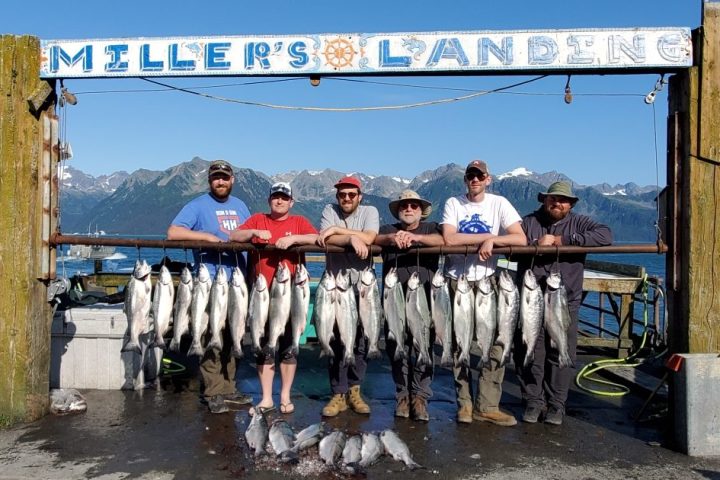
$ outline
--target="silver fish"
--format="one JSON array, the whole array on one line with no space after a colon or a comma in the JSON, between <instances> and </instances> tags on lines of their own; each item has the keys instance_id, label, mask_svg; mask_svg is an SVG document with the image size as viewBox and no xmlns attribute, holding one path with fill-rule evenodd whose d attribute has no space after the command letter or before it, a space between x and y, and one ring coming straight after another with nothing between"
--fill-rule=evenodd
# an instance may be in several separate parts
<instances>
[{"instance_id":1,"label":"silver fish","mask_svg":"<svg viewBox=\"0 0 720 480\"><path fill-rule=\"evenodd\" d=\"M436 335L436 342L443 347L441 361L441 366L446 367L452 366L452 339L453 335L452 324L452 309L450 296L447 281L441 270L438 270L433 277L431 289L431 307L432 319Z\"/></svg>"},{"instance_id":2,"label":"silver fish","mask_svg":"<svg viewBox=\"0 0 720 480\"><path fill-rule=\"evenodd\" d=\"M211 285L211 278L208 269L204 264L200 264L193 288L193 294L191 302L191 318L192 342L188 355L193 355L202 356L205 350L202 345L202 341L208 325L208 318L207 309L209 300Z\"/></svg>"},{"instance_id":3,"label":"silver fish","mask_svg":"<svg viewBox=\"0 0 720 480\"><path fill-rule=\"evenodd\" d=\"M224 267L218 266L216 272L215 279L211 287L209 303L209 324L212 335L207 347L220 350L223 344L222 331L225 327L227 321L228 299L228 280L226 271Z\"/></svg>"},{"instance_id":4,"label":"silver fish","mask_svg":"<svg viewBox=\"0 0 720 480\"><path fill-rule=\"evenodd\" d=\"M354 349L358 323L358 313L356 299L353 287L349 274L343 274L341 271L336 277L337 300L335 306L336 319L341 341L345 347L343 361L343 365L354 365L355 361L354 356Z\"/></svg>"},{"instance_id":5,"label":"silver fish","mask_svg":"<svg viewBox=\"0 0 720 480\"><path fill-rule=\"evenodd\" d=\"M282 462L297 462L298 458L297 452L293 448L295 437L291 427L286 420L278 419L272 422L269 432L269 439L272 447L276 455L280 458Z\"/></svg>"},{"instance_id":6,"label":"silver fish","mask_svg":"<svg viewBox=\"0 0 720 480\"><path fill-rule=\"evenodd\" d=\"M337 460L342 454L345 444L346 439L345 434L341 431L335 430L320 441L319 446L319 457L328 465L334 466Z\"/></svg>"},{"instance_id":7,"label":"silver fish","mask_svg":"<svg viewBox=\"0 0 720 480\"><path fill-rule=\"evenodd\" d=\"M182 338L183 335L189 333L190 314L190 310L192 298L193 282L192 275L189 269L185 266L181 273L178 285L173 312L173 338L169 347L172 351L179 351Z\"/></svg>"},{"instance_id":8,"label":"silver fish","mask_svg":"<svg viewBox=\"0 0 720 480\"><path fill-rule=\"evenodd\" d=\"M335 315L336 289L336 284L335 279L332 273L326 270L323 275L320 281L315 295L314 316L316 331L322 350L320 356L326 356L334 357L334 353L329 343L334 339L334 328L336 321Z\"/></svg>"},{"instance_id":9,"label":"silver fish","mask_svg":"<svg viewBox=\"0 0 720 480\"><path fill-rule=\"evenodd\" d=\"M474 333L474 293L468 282L464 274L458 279L453 304L453 328L455 335L456 344L459 351L458 364L469 366L470 362L470 349Z\"/></svg>"},{"instance_id":10,"label":"silver fish","mask_svg":"<svg viewBox=\"0 0 720 480\"><path fill-rule=\"evenodd\" d=\"M324 434L324 427L323 423L317 423L307 427L299 432L296 437L293 447L294 451L298 452L308 448L318 443Z\"/></svg>"},{"instance_id":11,"label":"silver fish","mask_svg":"<svg viewBox=\"0 0 720 480\"><path fill-rule=\"evenodd\" d=\"M378 347L378 341L383 319L383 314L378 285L375 270L368 267L362 271L360 276L359 291L359 315L363 328L364 334L368 340L368 359L377 359L381 358L381 353Z\"/></svg>"},{"instance_id":12,"label":"silver fish","mask_svg":"<svg viewBox=\"0 0 720 480\"><path fill-rule=\"evenodd\" d=\"M350 471L354 472L356 469L351 466L359 463L361 459L362 439L361 435L355 435L347 438L342 454L342 464L350 467Z\"/></svg>"},{"instance_id":13,"label":"silver fish","mask_svg":"<svg viewBox=\"0 0 720 480\"><path fill-rule=\"evenodd\" d=\"M383 295L383 307L388 326L388 337L396 342L397 348L395 349L394 360L399 360L405 357L404 347L405 341L406 314L404 293L395 268L391 268L385 277Z\"/></svg>"},{"instance_id":14,"label":"silver fish","mask_svg":"<svg viewBox=\"0 0 720 480\"><path fill-rule=\"evenodd\" d=\"M501 366L506 364L510 356L513 339L517 325L520 302L518 289L511 276L507 270L502 270L499 277L498 284L498 314L497 318L498 326L498 332L497 343L503 347Z\"/></svg>"},{"instance_id":15,"label":"silver fish","mask_svg":"<svg viewBox=\"0 0 720 480\"><path fill-rule=\"evenodd\" d=\"M423 468L420 464L416 463L411 457L408 446L399 437L396 433L391 430L385 430L379 435L386 452L396 460L404 462L411 470L418 468Z\"/></svg>"},{"instance_id":16,"label":"silver fish","mask_svg":"<svg viewBox=\"0 0 720 480\"><path fill-rule=\"evenodd\" d=\"M260 342L265 333L265 327L268 319L269 309L270 297L266 280L263 275L258 275L255 281L250 294L248 316L249 321L253 347L257 352L261 350Z\"/></svg>"},{"instance_id":17,"label":"silver fish","mask_svg":"<svg viewBox=\"0 0 720 480\"><path fill-rule=\"evenodd\" d=\"M172 277L166 266L162 264L154 289L152 303L152 311L154 323L155 335L155 347L165 348L164 334L169 330L172 315L174 296L174 287Z\"/></svg>"},{"instance_id":18,"label":"silver fish","mask_svg":"<svg viewBox=\"0 0 720 480\"><path fill-rule=\"evenodd\" d=\"M310 280L308 271L303 264L299 264L296 269L293 279L291 302L291 313L290 315L292 328L293 342L292 350L296 357L299 353L300 339L307 323L307 317L310 301Z\"/></svg>"},{"instance_id":19,"label":"silver fish","mask_svg":"<svg viewBox=\"0 0 720 480\"><path fill-rule=\"evenodd\" d=\"M475 300L475 335L477 344L481 352L481 365L488 365L490 352L495 340L497 325L497 295L490 276L486 276L478 282Z\"/></svg>"},{"instance_id":20,"label":"silver fish","mask_svg":"<svg viewBox=\"0 0 720 480\"><path fill-rule=\"evenodd\" d=\"M359 465L364 468L370 466L375 463L380 456L384 453L384 448L378 436L372 433L362 433L362 439L361 458Z\"/></svg>"},{"instance_id":21,"label":"silver fish","mask_svg":"<svg viewBox=\"0 0 720 480\"><path fill-rule=\"evenodd\" d=\"M406 318L408 327L410 332L413 337L413 345L417 352L417 365L432 365L432 357L429 352L430 346L430 331L431 317L424 285L420 282L420 278L418 272L413 272L410 277L407 283L406 304Z\"/></svg>"},{"instance_id":22,"label":"silver fish","mask_svg":"<svg viewBox=\"0 0 720 480\"><path fill-rule=\"evenodd\" d=\"M560 368L574 367L574 363L570 355L567 337L567 333L572 322L568 306L567 294L560 273L554 272L546 279L547 287L544 298L544 323L546 330L550 337L550 346L558 350L559 356L558 361Z\"/></svg>"},{"instance_id":23,"label":"silver fish","mask_svg":"<svg viewBox=\"0 0 720 480\"><path fill-rule=\"evenodd\" d=\"M292 296L292 285L290 271L284 262L280 262L274 276L270 291L269 320L270 328L267 346L271 354L276 353L278 340L285 331L290 315Z\"/></svg>"},{"instance_id":24,"label":"silver fish","mask_svg":"<svg viewBox=\"0 0 720 480\"><path fill-rule=\"evenodd\" d=\"M242 340L245 334L248 309L248 291L246 281L243 272L239 267L235 267L232 272L228 294L228 323L233 343L232 353L237 358L242 358L243 354L242 347Z\"/></svg>"},{"instance_id":25,"label":"silver fish","mask_svg":"<svg viewBox=\"0 0 720 480\"><path fill-rule=\"evenodd\" d=\"M140 336L147 331L149 314L151 306L151 290L150 267L145 260L137 260L135 266L133 273L125 290L125 298L124 311L127 318L129 339L126 344L122 347L121 352L133 351L139 354L143 353L140 346Z\"/></svg>"},{"instance_id":26,"label":"silver fish","mask_svg":"<svg viewBox=\"0 0 720 480\"><path fill-rule=\"evenodd\" d=\"M254 449L255 457L265 453L265 444L267 443L269 432L267 421L263 414L256 414L251 417L251 420L245 432L245 437L248 444L251 449Z\"/></svg>"},{"instance_id":27,"label":"silver fish","mask_svg":"<svg viewBox=\"0 0 720 480\"><path fill-rule=\"evenodd\" d=\"M520 319L522 331L522 340L527 349L523 365L527 367L534 361L534 350L543 326L544 306L544 302L543 293L532 270L528 269L524 274L520 300Z\"/></svg>"}]
</instances>

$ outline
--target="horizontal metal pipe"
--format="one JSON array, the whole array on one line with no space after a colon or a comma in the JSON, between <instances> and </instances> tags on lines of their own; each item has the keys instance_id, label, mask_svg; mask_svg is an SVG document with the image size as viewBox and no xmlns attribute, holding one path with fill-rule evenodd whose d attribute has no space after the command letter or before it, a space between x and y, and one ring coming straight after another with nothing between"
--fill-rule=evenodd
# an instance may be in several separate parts
<instances>
[{"instance_id":1,"label":"horizontal metal pipe","mask_svg":"<svg viewBox=\"0 0 720 480\"><path fill-rule=\"evenodd\" d=\"M103 236L67 235L60 233L54 233L50 239L50 244L56 246L65 244L132 247L137 248L184 249L200 248L209 250L228 251L271 251L277 249L272 245L260 245L248 243L225 242L215 243L200 241L157 240L138 238L123 238ZM595 247L567 246L533 246L497 247L493 249L493 254L527 255L546 254L553 255L571 253L654 253L661 254L667 252L667 246L663 244L620 244L611 246ZM441 247L415 247L402 251L411 253L430 254L476 254L478 246L443 246ZM314 245L291 247L288 251L298 252L329 253L345 252L347 248L336 246L330 246L322 247ZM391 247L382 248L376 245L369 247L373 255L379 255L382 251L393 252L398 250Z\"/></svg>"}]
</instances>

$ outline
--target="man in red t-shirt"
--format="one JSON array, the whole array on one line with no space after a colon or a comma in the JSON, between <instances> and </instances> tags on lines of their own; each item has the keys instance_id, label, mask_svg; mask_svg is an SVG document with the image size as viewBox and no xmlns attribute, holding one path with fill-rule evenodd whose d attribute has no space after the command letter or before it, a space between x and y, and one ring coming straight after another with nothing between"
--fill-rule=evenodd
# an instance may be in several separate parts
<instances>
[{"instance_id":1,"label":"man in red t-shirt","mask_svg":"<svg viewBox=\"0 0 720 480\"><path fill-rule=\"evenodd\" d=\"M230 234L231 241L274 245L278 249L284 250L294 245L314 245L319 233L305 217L289 214L294 203L291 186L287 183L279 182L272 185L268 200L271 213L260 213L252 215L244 224ZM282 413L290 413L295 410L290 397L292 385L297 367L297 359L292 350L292 341L291 322L287 321L287 328L279 340L278 350L280 357L281 388L280 399L280 409ZM304 256L291 252L274 251L250 251L250 260L256 274L262 274L270 287L280 262L286 264L293 276L299 262L304 262ZM273 409L272 387L275 370L275 358L267 347L269 323L268 321L261 351L256 353L256 360L262 392L262 398L255 409Z\"/></svg>"}]
</instances>

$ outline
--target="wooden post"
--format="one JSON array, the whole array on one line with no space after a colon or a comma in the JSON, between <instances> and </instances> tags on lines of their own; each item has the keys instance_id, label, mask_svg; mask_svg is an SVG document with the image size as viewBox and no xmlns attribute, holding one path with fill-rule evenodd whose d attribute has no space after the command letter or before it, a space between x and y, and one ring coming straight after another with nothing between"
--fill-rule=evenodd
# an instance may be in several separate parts
<instances>
[{"instance_id":1,"label":"wooden post","mask_svg":"<svg viewBox=\"0 0 720 480\"><path fill-rule=\"evenodd\" d=\"M720 352L720 248L720 64L720 3L705 1L703 5L703 26L694 33L695 66L675 76L671 83L670 112L668 137L671 142L668 168L670 227L670 253L667 257L668 289L670 298L672 350L676 352L705 353Z\"/></svg>"},{"instance_id":2,"label":"wooden post","mask_svg":"<svg viewBox=\"0 0 720 480\"><path fill-rule=\"evenodd\" d=\"M51 309L46 297L46 284L39 280L40 272L47 272L49 258L47 243L43 244L43 228L50 228L47 215L43 224L43 199L48 194L43 180L49 173L43 170L43 152L53 147L42 141L46 132L43 127L54 117L54 84L39 79L40 55L39 39L27 36L1 35L0 40L0 233L0 355L0 423L5 425L19 421L36 419L47 413L49 386Z\"/></svg>"}]
</instances>

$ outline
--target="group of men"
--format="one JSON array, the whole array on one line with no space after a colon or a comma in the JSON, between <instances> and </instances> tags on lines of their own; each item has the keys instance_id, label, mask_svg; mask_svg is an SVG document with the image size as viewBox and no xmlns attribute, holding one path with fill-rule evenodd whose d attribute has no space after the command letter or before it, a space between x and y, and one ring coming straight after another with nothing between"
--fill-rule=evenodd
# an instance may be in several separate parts
<instances>
[{"instance_id":1,"label":"group of men","mask_svg":"<svg viewBox=\"0 0 720 480\"><path fill-rule=\"evenodd\" d=\"M494 278L498 258L491 253L496 246L551 245L601 246L612 243L610 228L571 211L578 199L567 182L557 182L538 194L539 209L522 218L506 198L486 191L492 180L486 163L476 159L466 166L464 178L466 193L447 199L440 224L426 221L432 212L432 204L410 189L402 192L388 207L397 223L380 226L377 208L361 204L363 196L360 180L350 175L335 183L337 203L325 206L318 233L306 219L288 214L293 202L291 186L283 182L272 185L269 196L270 213L251 216L244 202L230 195L235 175L226 161L213 161L208 170L210 192L188 203L173 221L167 233L170 240L249 241L273 244L280 249L303 244L346 246L346 253L327 253L326 269L334 275L344 271L356 285L360 271L369 265L370 245L390 247L383 252L383 279L393 266L403 286L415 271L429 295L433 276L439 267L439 255L409 253L403 250L417 246L469 246L472 255L445 255L444 270L452 299L461 274L473 286L486 277ZM531 365L516 361L525 410L522 419L527 422L562 423L572 374L571 368L558 366L558 351L550 346L550 338L542 332ZM464 424L477 420L503 426L516 425L515 416L499 408L505 371L501 365L502 347L496 344L490 350L490 360L480 369L475 390L472 369L458 362L457 347L453 342L454 362L453 371L457 404L457 421ZM428 402L432 395L433 364L419 364L409 331L403 346L386 339L396 390L396 416L429 421ZM339 333L330 345L335 353L327 366L332 396L321 412L331 418L348 409L361 414L370 414L370 407L360 393L367 366L367 343L360 324L353 349L355 364L344 363ZM518 279L530 268L543 286L551 272L560 270L567 290L572 323L568 332L570 352L574 360L585 254L562 254L549 256L518 257ZM234 361L228 349L207 351L201 362L205 398L212 413L228 411L227 403L251 403L252 399L236 391ZM289 395L297 363L287 340L279 346L282 384L280 412L289 413L294 409ZM280 261L294 266L303 259L276 251L251 254L251 266L270 283ZM272 388L275 359L265 351L256 354L263 399L252 409L273 409ZM198 251L194 261L222 265L244 264L244 257ZM525 356L523 342L515 342L515 359ZM405 350L395 361L395 349ZM428 358L433 358L431 344Z\"/></svg>"}]
</instances>

